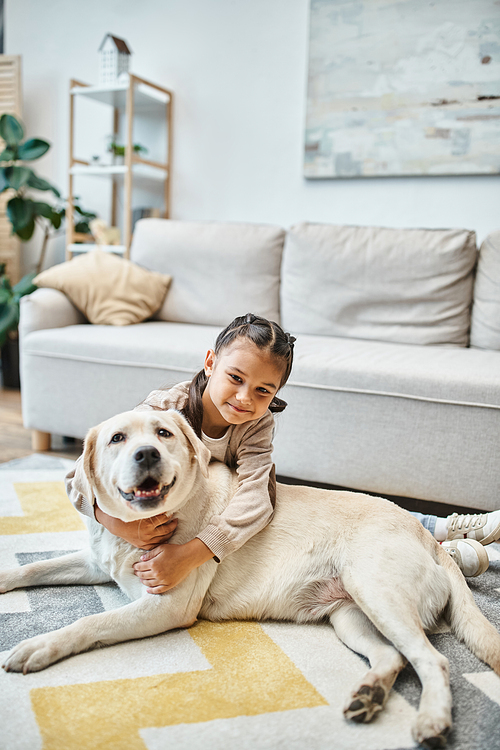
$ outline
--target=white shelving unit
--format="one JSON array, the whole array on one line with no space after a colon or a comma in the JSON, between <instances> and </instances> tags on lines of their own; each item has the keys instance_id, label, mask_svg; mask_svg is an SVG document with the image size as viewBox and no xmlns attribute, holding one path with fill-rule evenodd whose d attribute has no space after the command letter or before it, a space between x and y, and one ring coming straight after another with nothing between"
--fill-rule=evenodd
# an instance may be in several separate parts
<instances>
[{"instance_id":1,"label":"white shelving unit","mask_svg":"<svg viewBox=\"0 0 500 750\"><path fill-rule=\"evenodd\" d=\"M121 223L122 244L118 246L106 246L101 249L128 256L132 237L132 216L134 191L137 185L155 196L156 202L160 198L163 205L161 215L168 219L170 211L170 200L173 92L129 73L127 81L110 86L91 86L75 80L70 82L69 206L73 206L76 180L104 179L109 181L111 193L111 215L107 223L113 227ZM125 147L124 164L100 165L78 157L75 153L75 128L77 121L75 101L89 99L113 109L113 130L115 134L121 131ZM145 159L133 151L134 133L139 119L150 126L149 133L157 131L164 134L158 147L158 137L155 138L156 149L162 153L159 159ZM96 246L88 241L88 235L76 233L74 229L73 210L69 207L66 234L66 256L68 260L76 253L86 252ZM123 209L120 223L118 213L118 193L123 196ZM148 148L150 144L146 142L142 144Z\"/></svg>"}]
</instances>

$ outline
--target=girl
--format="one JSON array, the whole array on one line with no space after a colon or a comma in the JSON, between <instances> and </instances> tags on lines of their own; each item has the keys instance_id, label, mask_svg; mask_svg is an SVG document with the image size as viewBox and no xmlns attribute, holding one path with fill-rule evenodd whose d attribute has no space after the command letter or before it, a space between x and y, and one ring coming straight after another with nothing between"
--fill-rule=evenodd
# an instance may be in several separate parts
<instances>
[{"instance_id":1,"label":"girl","mask_svg":"<svg viewBox=\"0 0 500 750\"><path fill-rule=\"evenodd\" d=\"M274 423L273 413L283 411L287 404L276 396L288 379L292 368L294 337L284 332L279 325L250 313L231 322L217 337L214 350L207 351L204 367L191 381L178 384L169 390L154 390L137 409L179 409L216 459L235 467L239 480L238 489L222 515L213 517L209 525L194 539L183 545L166 544L177 524L177 520L169 521L163 515L144 521L125 523L109 516L82 495L79 462L66 478L66 488L71 501L80 512L95 518L110 531L138 547L151 550L134 566L135 572L151 593L162 593L179 584L195 568L212 558L219 562L228 554L236 550L265 526L272 516L275 496L275 475L271 458Z\"/></svg>"}]
</instances>

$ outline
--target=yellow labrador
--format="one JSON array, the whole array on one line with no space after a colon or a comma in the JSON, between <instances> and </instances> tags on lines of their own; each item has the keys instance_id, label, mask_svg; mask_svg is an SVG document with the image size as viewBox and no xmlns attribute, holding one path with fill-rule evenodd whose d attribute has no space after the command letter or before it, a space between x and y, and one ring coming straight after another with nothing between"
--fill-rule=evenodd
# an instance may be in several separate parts
<instances>
[{"instance_id":1,"label":"yellow labrador","mask_svg":"<svg viewBox=\"0 0 500 750\"><path fill-rule=\"evenodd\" d=\"M348 698L344 714L355 721L368 721L384 706L393 683L408 659L422 682L421 702L413 732L415 740L435 748L443 743L452 721L447 660L430 645L425 633L444 611L454 633L500 676L500 635L479 611L459 569L426 530L409 514L388 501L358 493L278 485L275 516L266 528L220 564L211 560L190 574L178 587L162 595L149 595L131 569L142 553L88 518L90 547L84 551L0 573L0 592L28 586L59 584L95 584L114 579L132 601L120 609L86 617L64 628L23 641L10 652L3 666L8 671L38 671L65 657L95 647L148 636L193 624L198 617L210 620L247 619L311 622L329 620L339 638L350 648L368 658L370 669ZM102 510L125 521L152 516L163 511L177 516L180 522L172 543L183 543L195 537L229 502L238 480L224 464L209 463L210 453L178 412L131 412L122 414L89 431L75 480L87 497L95 497Z\"/></svg>"}]
</instances>

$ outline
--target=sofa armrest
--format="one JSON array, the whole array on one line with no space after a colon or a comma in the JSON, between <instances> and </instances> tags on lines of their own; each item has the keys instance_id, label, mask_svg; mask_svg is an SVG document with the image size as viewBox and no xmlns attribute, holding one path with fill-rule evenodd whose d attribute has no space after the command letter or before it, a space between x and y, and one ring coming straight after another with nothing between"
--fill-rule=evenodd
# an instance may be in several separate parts
<instances>
[{"instance_id":1,"label":"sofa armrest","mask_svg":"<svg viewBox=\"0 0 500 750\"><path fill-rule=\"evenodd\" d=\"M21 340L25 335L37 330L56 328L87 323L86 318L73 304L65 294L57 290L49 288L39 288L31 294L20 299L20 315L19 332Z\"/></svg>"}]
</instances>

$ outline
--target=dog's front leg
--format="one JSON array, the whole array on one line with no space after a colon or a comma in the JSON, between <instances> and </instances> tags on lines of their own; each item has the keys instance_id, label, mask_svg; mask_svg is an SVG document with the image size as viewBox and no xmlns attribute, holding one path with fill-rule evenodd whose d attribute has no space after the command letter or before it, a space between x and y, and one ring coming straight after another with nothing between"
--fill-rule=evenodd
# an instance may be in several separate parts
<instances>
[{"instance_id":1,"label":"dog's front leg","mask_svg":"<svg viewBox=\"0 0 500 750\"><path fill-rule=\"evenodd\" d=\"M198 569L173 590L161 595L146 594L139 599L119 609L88 616L60 629L19 643L8 655L2 667L7 671L11 671L27 673L41 670L66 657L101 646L155 635L171 629L191 626L195 621L211 577Z\"/></svg>"},{"instance_id":2,"label":"dog's front leg","mask_svg":"<svg viewBox=\"0 0 500 750\"><path fill-rule=\"evenodd\" d=\"M5 593L14 589L45 585L74 585L78 584L93 585L111 580L108 574L104 573L92 560L87 549L78 552L47 560L43 560L16 568L0 571L0 593Z\"/></svg>"}]
</instances>

